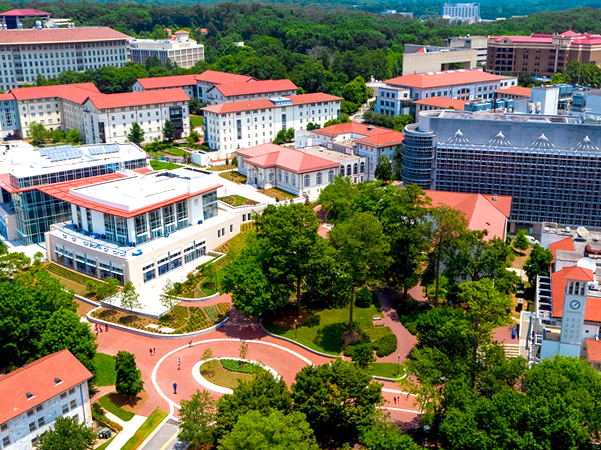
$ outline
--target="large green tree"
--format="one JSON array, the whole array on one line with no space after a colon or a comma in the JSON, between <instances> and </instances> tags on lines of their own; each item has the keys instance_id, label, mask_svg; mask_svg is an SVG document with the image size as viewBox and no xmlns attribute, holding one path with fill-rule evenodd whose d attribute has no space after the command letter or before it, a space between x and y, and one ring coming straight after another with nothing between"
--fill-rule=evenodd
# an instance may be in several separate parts
<instances>
[{"instance_id":1,"label":"large green tree","mask_svg":"<svg viewBox=\"0 0 601 450\"><path fill-rule=\"evenodd\" d=\"M119 351L116 356L115 365L116 375L115 388L118 394L131 398L132 398L142 391L144 382L142 381L141 372L138 368L135 361L135 355L125 351Z\"/></svg>"},{"instance_id":2,"label":"large green tree","mask_svg":"<svg viewBox=\"0 0 601 450\"><path fill-rule=\"evenodd\" d=\"M390 160L385 155L381 155L378 159L376 167L374 173L375 178L382 181L388 181L392 180L393 175L392 170L392 166Z\"/></svg>"},{"instance_id":3,"label":"large green tree","mask_svg":"<svg viewBox=\"0 0 601 450\"><path fill-rule=\"evenodd\" d=\"M129 141L137 145L138 145L144 141L144 136L145 134L139 123L135 122L132 126L128 135L127 136Z\"/></svg>"},{"instance_id":4,"label":"large green tree","mask_svg":"<svg viewBox=\"0 0 601 450\"><path fill-rule=\"evenodd\" d=\"M218 450L288 450L292 449L299 450L316 450L320 448L315 441L313 432L302 413L295 411L288 414L277 410L262 414L258 411L250 411L240 416L232 430L223 438L219 441Z\"/></svg>"},{"instance_id":5,"label":"large green tree","mask_svg":"<svg viewBox=\"0 0 601 450\"><path fill-rule=\"evenodd\" d=\"M215 435L215 429L213 425L215 421L217 411L216 406L216 402L211 396L208 391L202 391L197 390L189 400L182 400L179 412L180 419L179 424L180 433L179 437L181 441L190 443L193 448L198 448L204 445L209 445L213 444Z\"/></svg>"},{"instance_id":6,"label":"large green tree","mask_svg":"<svg viewBox=\"0 0 601 450\"><path fill-rule=\"evenodd\" d=\"M54 421L52 425L40 438L40 443L38 448L41 450L92 450L97 439L96 434L91 427L84 424L80 424L75 418L59 416Z\"/></svg>"},{"instance_id":7,"label":"large green tree","mask_svg":"<svg viewBox=\"0 0 601 450\"><path fill-rule=\"evenodd\" d=\"M523 269L530 283L534 283L537 275L548 276L550 271L553 256L550 250L544 248L538 244L535 244L532 249L530 254L524 265Z\"/></svg>"},{"instance_id":8,"label":"large green tree","mask_svg":"<svg viewBox=\"0 0 601 450\"><path fill-rule=\"evenodd\" d=\"M350 298L349 331L353 331L353 308L355 297L355 290L368 285L375 286L381 284L383 275L391 263L391 259L388 255L390 247L388 238L384 235L382 225L372 213L366 212L355 213L348 221L339 223L330 231L329 238L332 246L337 252L337 260L343 275L349 279L350 291Z\"/></svg>"},{"instance_id":9,"label":"large green tree","mask_svg":"<svg viewBox=\"0 0 601 450\"><path fill-rule=\"evenodd\" d=\"M32 141L32 145L38 146L43 145L48 136L48 133L43 124L35 122L32 122L29 127L28 134Z\"/></svg>"},{"instance_id":10,"label":"large green tree","mask_svg":"<svg viewBox=\"0 0 601 450\"><path fill-rule=\"evenodd\" d=\"M316 434L320 440L330 438L340 442L353 442L358 438L360 427L369 427L373 425L376 415L376 409L383 401L381 393L382 385L373 381L370 374L352 363L338 359L332 363L319 366L306 366L296 375L295 382L291 387L295 408L304 413Z\"/></svg>"}]
</instances>

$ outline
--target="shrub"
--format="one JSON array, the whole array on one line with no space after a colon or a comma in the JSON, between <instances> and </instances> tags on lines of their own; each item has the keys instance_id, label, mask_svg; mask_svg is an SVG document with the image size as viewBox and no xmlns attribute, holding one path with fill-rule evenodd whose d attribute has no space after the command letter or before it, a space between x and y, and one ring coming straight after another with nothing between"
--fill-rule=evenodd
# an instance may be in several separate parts
<instances>
[{"instance_id":1,"label":"shrub","mask_svg":"<svg viewBox=\"0 0 601 450\"><path fill-rule=\"evenodd\" d=\"M369 289L365 287L356 292L355 306L362 308L367 308L372 304L373 294Z\"/></svg>"},{"instance_id":2,"label":"shrub","mask_svg":"<svg viewBox=\"0 0 601 450\"><path fill-rule=\"evenodd\" d=\"M382 337L376 340L373 344L376 351L377 356L380 357L388 356L389 355L396 351L398 343L396 335L391 334Z\"/></svg>"},{"instance_id":3,"label":"shrub","mask_svg":"<svg viewBox=\"0 0 601 450\"><path fill-rule=\"evenodd\" d=\"M229 359L222 359L220 361L224 369L235 372L253 374L261 372L265 370L264 368L257 364L251 363L246 363L242 361Z\"/></svg>"}]
</instances>

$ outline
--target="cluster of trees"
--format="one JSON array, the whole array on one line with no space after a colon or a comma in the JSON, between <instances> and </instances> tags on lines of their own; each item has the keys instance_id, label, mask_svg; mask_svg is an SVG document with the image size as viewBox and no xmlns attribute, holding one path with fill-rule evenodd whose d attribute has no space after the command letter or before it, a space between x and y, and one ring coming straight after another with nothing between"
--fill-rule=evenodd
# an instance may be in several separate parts
<instances>
[{"instance_id":1,"label":"cluster of trees","mask_svg":"<svg viewBox=\"0 0 601 450\"><path fill-rule=\"evenodd\" d=\"M51 131L46 129L42 123L32 122L29 127L28 134L31 139L33 144L37 146L42 146L49 139L54 143L64 142L73 144L77 144L81 143L81 137L79 131L75 129L70 130L68 133L64 130L59 128Z\"/></svg>"},{"instance_id":2,"label":"cluster of trees","mask_svg":"<svg viewBox=\"0 0 601 450\"><path fill-rule=\"evenodd\" d=\"M403 131L406 125L414 122L413 116L407 114L403 114L396 116L391 116L383 114L377 113L371 110L367 110L363 115L363 120L367 123L382 127L389 128L393 129L397 131Z\"/></svg>"},{"instance_id":3,"label":"cluster of trees","mask_svg":"<svg viewBox=\"0 0 601 450\"><path fill-rule=\"evenodd\" d=\"M595 64L588 64L577 61L571 61L566 66L565 71L557 73L552 77L551 84L560 84L564 83L571 84L578 84L584 86L589 86L595 88L599 88L601 85L601 69Z\"/></svg>"},{"instance_id":4,"label":"cluster of trees","mask_svg":"<svg viewBox=\"0 0 601 450\"><path fill-rule=\"evenodd\" d=\"M13 367L18 367L44 356L68 348L88 370L95 374L95 367L93 361L96 351L95 337L87 324L81 322L76 310L77 306L73 299L73 294L65 290L58 280L50 276L46 270L32 265L28 270L9 273L15 276L8 278L6 271L0 283L0 352L3 364ZM18 270L23 270L23 265L13 263L13 267L20 266Z\"/></svg>"},{"instance_id":5,"label":"cluster of trees","mask_svg":"<svg viewBox=\"0 0 601 450\"><path fill-rule=\"evenodd\" d=\"M337 360L331 364L304 367L296 376L290 390L282 379L277 380L269 373L263 372L250 382L241 382L231 395L224 395L216 403L206 391L195 393L190 400L182 401L180 412L180 439L191 442L193 448L216 445L219 450L236 450L266 448L277 450L291 449L316 450L320 448L318 443L329 445L360 442L368 445L379 440L386 440L389 444L398 443L395 447L374 446L369 448L392 448L402 450L418 450L410 438L400 434L397 428L384 422L385 417L376 408L382 404L381 384L373 382L370 375L353 363Z\"/></svg>"}]
</instances>

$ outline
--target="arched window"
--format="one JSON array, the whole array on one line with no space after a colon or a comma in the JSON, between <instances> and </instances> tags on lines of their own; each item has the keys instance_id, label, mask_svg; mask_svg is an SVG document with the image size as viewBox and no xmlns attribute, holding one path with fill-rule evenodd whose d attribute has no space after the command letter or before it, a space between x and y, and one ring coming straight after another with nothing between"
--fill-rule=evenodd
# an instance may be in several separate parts
<instances>
[{"instance_id":1,"label":"arched window","mask_svg":"<svg viewBox=\"0 0 601 450\"><path fill-rule=\"evenodd\" d=\"M347 176L350 176L352 173L351 165L349 164L347 167Z\"/></svg>"},{"instance_id":2,"label":"arched window","mask_svg":"<svg viewBox=\"0 0 601 450\"><path fill-rule=\"evenodd\" d=\"M344 166L341 166L340 169L340 175L343 175L343 177L345 173L345 169Z\"/></svg>"},{"instance_id":3,"label":"arched window","mask_svg":"<svg viewBox=\"0 0 601 450\"><path fill-rule=\"evenodd\" d=\"M362 162L360 164L360 173L364 173L365 169L365 164L366 163Z\"/></svg>"},{"instance_id":4,"label":"arched window","mask_svg":"<svg viewBox=\"0 0 601 450\"><path fill-rule=\"evenodd\" d=\"M316 185L321 185L322 183L322 174L320 171L316 176Z\"/></svg>"},{"instance_id":5,"label":"arched window","mask_svg":"<svg viewBox=\"0 0 601 450\"><path fill-rule=\"evenodd\" d=\"M334 171L332 170L330 170L328 174L328 182L331 183L333 182L334 178Z\"/></svg>"},{"instance_id":6,"label":"arched window","mask_svg":"<svg viewBox=\"0 0 601 450\"><path fill-rule=\"evenodd\" d=\"M304 185L305 187L309 187L310 185L310 177L309 175L305 175L304 178Z\"/></svg>"},{"instance_id":7,"label":"arched window","mask_svg":"<svg viewBox=\"0 0 601 450\"><path fill-rule=\"evenodd\" d=\"M355 174L355 176L358 172L358 165L356 162L353 167L353 174Z\"/></svg>"}]
</instances>

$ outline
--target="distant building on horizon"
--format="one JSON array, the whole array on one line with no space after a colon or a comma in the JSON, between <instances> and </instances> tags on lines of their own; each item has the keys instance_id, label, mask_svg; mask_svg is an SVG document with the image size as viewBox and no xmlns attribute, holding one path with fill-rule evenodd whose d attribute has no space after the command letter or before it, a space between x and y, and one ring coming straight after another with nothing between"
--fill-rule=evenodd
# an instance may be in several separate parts
<instances>
[{"instance_id":1,"label":"distant building on horizon","mask_svg":"<svg viewBox=\"0 0 601 450\"><path fill-rule=\"evenodd\" d=\"M444 3L442 6L442 10L441 14L443 19L453 22L458 22L470 24L482 21L481 20L480 13L480 3Z\"/></svg>"},{"instance_id":2,"label":"distant building on horizon","mask_svg":"<svg viewBox=\"0 0 601 450\"><path fill-rule=\"evenodd\" d=\"M14 9L0 14L0 29L21 29L23 26L23 20L28 18L37 19L43 24L44 24L50 20L51 13L30 8L28 9Z\"/></svg>"}]
</instances>

